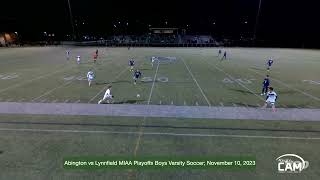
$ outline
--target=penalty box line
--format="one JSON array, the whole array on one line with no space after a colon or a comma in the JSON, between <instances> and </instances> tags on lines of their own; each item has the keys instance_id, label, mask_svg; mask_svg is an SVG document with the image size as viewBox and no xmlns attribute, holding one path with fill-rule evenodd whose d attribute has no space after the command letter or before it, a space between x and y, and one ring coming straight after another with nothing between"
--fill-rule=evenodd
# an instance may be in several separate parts
<instances>
[{"instance_id":1,"label":"penalty box line","mask_svg":"<svg viewBox=\"0 0 320 180\"><path fill-rule=\"evenodd\" d=\"M151 135L170 136L191 137L218 137L233 138L264 139L278 139L299 140L320 140L320 137L309 137L287 136L269 136L247 135L241 135L219 134L213 134L191 133L179 133L167 132L169 133L163 132L146 132L143 134L147 135ZM136 135L141 133L138 131L114 131L92 130L85 130L63 129L38 129L16 128L0 128L0 131L7 132L22 132L27 133L25 132L42 133L73 133L77 134L78 133L99 134L119 134Z\"/></svg>"},{"instance_id":2,"label":"penalty box line","mask_svg":"<svg viewBox=\"0 0 320 180\"><path fill-rule=\"evenodd\" d=\"M302 94L314 100L319 101L320 101L320 98L317 97L303 91L293 87L279 80L274 78L271 78L269 79L273 80L286 87ZM254 70L250 69L248 70L251 71L258 75L263 76L262 74Z\"/></svg>"},{"instance_id":3,"label":"penalty box line","mask_svg":"<svg viewBox=\"0 0 320 180\"><path fill-rule=\"evenodd\" d=\"M260 96L259 96L255 93L249 88L243 84L237 81L236 80L235 78L228 73L226 72L222 69L213 64L208 63L205 59L203 59L206 64L208 64L208 65L213 67L219 71L223 73L238 84L239 85L250 92L252 94L258 98L259 99L263 101L265 101L265 99Z\"/></svg>"}]
</instances>

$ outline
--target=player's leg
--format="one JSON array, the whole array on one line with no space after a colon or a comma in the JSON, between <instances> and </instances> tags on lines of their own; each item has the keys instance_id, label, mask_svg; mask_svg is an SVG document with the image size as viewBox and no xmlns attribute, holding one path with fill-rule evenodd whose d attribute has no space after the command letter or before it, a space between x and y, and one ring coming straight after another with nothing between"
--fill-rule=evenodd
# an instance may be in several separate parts
<instances>
[{"instance_id":1,"label":"player's leg","mask_svg":"<svg viewBox=\"0 0 320 180\"><path fill-rule=\"evenodd\" d=\"M269 102L267 100L264 105L263 104L262 108L267 108Z\"/></svg>"},{"instance_id":2,"label":"player's leg","mask_svg":"<svg viewBox=\"0 0 320 180\"><path fill-rule=\"evenodd\" d=\"M261 92L261 96L265 94L266 88L264 85Z\"/></svg>"},{"instance_id":3,"label":"player's leg","mask_svg":"<svg viewBox=\"0 0 320 180\"><path fill-rule=\"evenodd\" d=\"M267 94L269 87L268 85L267 87L265 87L264 95L265 94Z\"/></svg>"},{"instance_id":4,"label":"player's leg","mask_svg":"<svg viewBox=\"0 0 320 180\"><path fill-rule=\"evenodd\" d=\"M275 103L271 103L272 107L272 111L275 112L276 112Z\"/></svg>"}]
</instances>

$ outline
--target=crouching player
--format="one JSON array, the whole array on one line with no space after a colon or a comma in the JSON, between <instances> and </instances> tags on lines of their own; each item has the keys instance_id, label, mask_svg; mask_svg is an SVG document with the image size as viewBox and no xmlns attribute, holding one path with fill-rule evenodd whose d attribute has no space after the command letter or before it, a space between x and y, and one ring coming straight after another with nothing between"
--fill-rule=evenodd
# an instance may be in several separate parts
<instances>
[{"instance_id":1,"label":"crouching player","mask_svg":"<svg viewBox=\"0 0 320 180\"><path fill-rule=\"evenodd\" d=\"M110 101L112 101L114 96L111 94L111 90L112 86L108 86L108 88L105 93L103 99L99 100L98 104L108 103L109 105Z\"/></svg>"},{"instance_id":2,"label":"crouching player","mask_svg":"<svg viewBox=\"0 0 320 180\"><path fill-rule=\"evenodd\" d=\"M137 81L140 77L141 79L142 74L139 70L135 70L133 77L135 86Z\"/></svg>"},{"instance_id":3,"label":"crouching player","mask_svg":"<svg viewBox=\"0 0 320 180\"><path fill-rule=\"evenodd\" d=\"M89 85L90 88L91 86L91 84L95 77L94 72L90 70L87 74L87 78Z\"/></svg>"},{"instance_id":4,"label":"crouching player","mask_svg":"<svg viewBox=\"0 0 320 180\"><path fill-rule=\"evenodd\" d=\"M263 108L265 108L269 105L273 106L272 107L272 111L274 112L276 111L275 104L277 99L277 95L273 88L271 87L269 87L269 90L267 94L265 106L264 104Z\"/></svg>"}]
</instances>

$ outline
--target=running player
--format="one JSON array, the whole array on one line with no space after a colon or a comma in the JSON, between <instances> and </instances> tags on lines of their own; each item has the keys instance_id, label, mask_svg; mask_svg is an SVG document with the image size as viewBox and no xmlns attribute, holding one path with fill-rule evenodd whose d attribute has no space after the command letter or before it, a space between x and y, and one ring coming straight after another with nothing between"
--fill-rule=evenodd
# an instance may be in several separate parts
<instances>
[{"instance_id":1,"label":"running player","mask_svg":"<svg viewBox=\"0 0 320 180\"><path fill-rule=\"evenodd\" d=\"M157 59L157 57L152 57L151 60L151 64L153 68L154 63Z\"/></svg>"},{"instance_id":2,"label":"running player","mask_svg":"<svg viewBox=\"0 0 320 180\"><path fill-rule=\"evenodd\" d=\"M265 108L269 105L273 106L272 107L272 111L275 112L276 112L275 104L277 99L277 95L273 88L271 87L269 87L269 90L267 94L265 106L264 104L263 108Z\"/></svg>"},{"instance_id":3,"label":"running player","mask_svg":"<svg viewBox=\"0 0 320 180\"><path fill-rule=\"evenodd\" d=\"M218 56L219 58L222 53L222 50L220 48L218 52Z\"/></svg>"},{"instance_id":4,"label":"running player","mask_svg":"<svg viewBox=\"0 0 320 180\"><path fill-rule=\"evenodd\" d=\"M271 57L267 62L267 70L269 71L271 67L274 62L274 61Z\"/></svg>"},{"instance_id":5,"label":"running player","mask_svg":"<svg viewBox=\"0 0 320 180\"><path fill-rule=\"evenodd\" d=\"M103 99L99 100L98 104L108 103L109 104L112 99L113 101L113 97L115 97L111 94L111 90L112 86L108 86L108 88L105 93Z\"/></svg>"},{"instance_id":6,"label":"running player","mask_svg":"<svg viewBox=\"0 0 320 180\"><path fill-rule=\"evenodd\" d=\"M98 58L98 48L95 53Z\"/></svg>"},{"instance_id":7,"label":"running player","mask_svg":"<svg viewBox=\"0 0 320 180\"><path fill-rule=\"evenodd\" d=\"M267 92L270 84L269 75L265 75L267 76L264 78L263 84L262 82L263 86L262 91L261 93L261 96L265 95Z\"/></svg>"},{"instance_id":8,"label":"running player","mask_svg":"<svg viewBox=\"0 0 320 180\"><path fill-rule=\"evenodd\" d=\"M94 53L93 56L93 60L95 64L98 56L97 53Z\"/></svg>"},{"instance_id":9,"label":"running player","mask_svg":"<svg viewBox=\"0 0 320 180\"><path fill-rule=\"evenodd\" d=\"M135 62L132 57L129 61L130 71L134 71L133 70L135 64Z\"/></svg>"},{"instance_id":10,"label":"running player","mask_svg":"<svg viewBox=\"0 0 320 180\"><path fill-rule=\"evenodd\" d=\"M80 58L82 57L78 56L77 57L77 64L80 64L81 59Z\"/></svg>"},{"instance_id":11,"label":"running player","mask_svg":"<svg viewBox=\"0 0 320 180\"><path fill-rule=\"evenodd\" d=\"M90 88L91 86L91 84L95 77L95 76L94 72L90 70L87 74L87 78L89 85Z\"/></svg>"},{"instance_id":12,"label":"running player","mask_svg":"<svg viewBox=\"0 0 320 180\"><path fill-rule=\"evenodd\" d=\"M225 50L223 56L221 59L222 62L223 59L227 59L227 52Z\"/></svg>"},{"instance_id":13,"label":"running player","mask_svg":"<svg viewBox=\"0 0 320 180\"><path fill-rule=\"evenodd\" d=\"M135 86L137 81L137 80L142 77L142 73L137 69L137 71L136 69L133 76L134 82Z\"/></svg>"}]
</instances>

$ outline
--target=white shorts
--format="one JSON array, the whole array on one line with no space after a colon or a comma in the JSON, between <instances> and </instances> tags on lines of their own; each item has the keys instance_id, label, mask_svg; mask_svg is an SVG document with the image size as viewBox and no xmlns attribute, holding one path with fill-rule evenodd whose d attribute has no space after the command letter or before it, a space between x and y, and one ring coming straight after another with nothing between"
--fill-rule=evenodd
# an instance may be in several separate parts
<instances>
[{"instance_id":1,"label":"white shorts","mask_svg":"<svg viewBox=\"0 0 320 180\"><path fill-rule=\"evenodd\" d=\"M106 95L108 96L104 96L103 100L110 99L112 99L112 95Z\"/></svg>"},{"instance_id":2,"label":"white shorts","mask_svg":"<svg viewBox=\"0 0 320 180\"><path fill-rule=\"evenodd\" d=\"M267 100L266 103L269 104L274 105L275 103L275 101L271 101Z\"/></svg>"}]
</instances>

